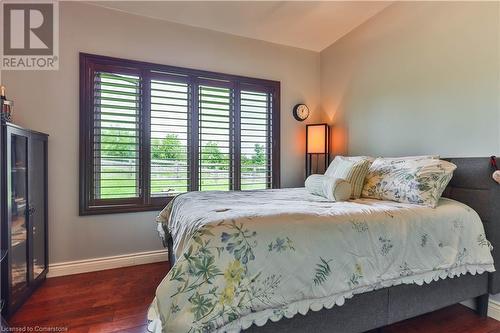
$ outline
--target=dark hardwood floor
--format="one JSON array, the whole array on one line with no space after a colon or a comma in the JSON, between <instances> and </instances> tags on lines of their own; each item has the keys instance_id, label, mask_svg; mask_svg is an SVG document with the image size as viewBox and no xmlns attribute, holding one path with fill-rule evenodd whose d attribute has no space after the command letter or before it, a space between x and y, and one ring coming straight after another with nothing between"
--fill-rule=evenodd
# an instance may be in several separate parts
<instances>
[{"instance_id":1,"label":"dark hardwood floor","mask_svg":"<svg viewBox=\"0 0 500 333\"><path fill-rule=\"evenodd\" d=\"M159 263L60 277L47 279L43 284L8 322L13 327L33 326L56 327L67 327L69 332L81 333L108 332L145 333L147 324L147 310L154 296L156 288L168 271L170 265L166 262Z\"/></svg>"},{"instance_id":2,"label":"dark hardwood floor","mask_svg":"<svg viewBox=\"0 0 500 333\"><path fill-rule=\"evenodd\" d=\"M141 333L146 332L147 322L146 316L148 307L154 296L155 289L170 268L167 262L96 272L48 279L9 321L12 327L52 327L67 328L69 332L83 333L106 332ZM469 309L461 305L455 305L447 308L384 328L383 333L500 333L500 322L489 318L481 318Z\"/></svg>"}]
</instances>

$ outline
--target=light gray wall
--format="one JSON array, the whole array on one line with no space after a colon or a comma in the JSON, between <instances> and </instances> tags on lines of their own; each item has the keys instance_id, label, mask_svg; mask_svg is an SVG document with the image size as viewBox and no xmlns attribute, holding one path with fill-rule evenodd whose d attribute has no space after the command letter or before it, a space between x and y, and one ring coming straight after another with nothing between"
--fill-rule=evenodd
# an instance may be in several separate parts
<instances>
[{"instance_id":1,"label":"light gray wall","mask_svg":"<svg viewBox=\"0 0 500 333\"><path fill-rule=\"evenodd\" d=\"M500 27L498 2L399 2L392 5L348 34L321 53L321 103L327 121L333 125L334 140L333 145L335 153L363 154L393 156L420 154L439 154L443 156L487 156L500 153L500 126L499 41Z\"/></svg>"},{"instance_id":2,"label":"light gray wall","mask_svg":"<svg viewBox=\"0 0 500 333\"><path fill-rule=\"evenodd\" d=\"M500 155L500 2L401 2L392 5L326 49L321 52L321 104L327 121L333 125L333 147L335 153L355 155L392 156L427 154L438 154L442 156L479 156ZM500 302L499 294L491 298Z\"/></svg>"},{"instance_id":3,"label":"light gray wall","mask_svg":"<svg viewBox=\"0 0 500 333\"><path fill-rule=\"evenodd\" d=\"M311 52L204 30L127 14L81 3L60 2L60 69L56 71L3 71L2 80L7 88L8 96L16 102L14 120L17 124L50 134L49 143L49 192L50 262L55 263L83 259L126 254L159 249L161 245L153 222L157 212L78 217L78 187L79 75L78 52L85 52L242 75L281 81L282 87L282 134L281 139L282 185L286 187L302 185L303 179L304 124L296 122L291 115L292 106L299 102L305 102L311 107L313 114L310 121L319 120L319 53Z\"/></svg>"}]
</instances>

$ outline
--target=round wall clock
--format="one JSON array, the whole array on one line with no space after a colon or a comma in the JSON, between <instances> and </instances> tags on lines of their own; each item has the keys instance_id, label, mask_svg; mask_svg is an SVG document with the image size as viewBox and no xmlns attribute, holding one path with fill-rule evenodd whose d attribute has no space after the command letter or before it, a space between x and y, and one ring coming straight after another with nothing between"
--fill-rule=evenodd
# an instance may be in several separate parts
<instances>
[{"instance_id":1,"label":"round wall clock","mask_svg":"<svg viewBox=\"0 0 500 333\"><path fill-rule=\"evenodd\" d=\"M293 114L294 118L298 121L303 121L308 118L310 112L308 107L304 104L298 104L294 106L293 110Z\"/></svg>"}]
</instances>

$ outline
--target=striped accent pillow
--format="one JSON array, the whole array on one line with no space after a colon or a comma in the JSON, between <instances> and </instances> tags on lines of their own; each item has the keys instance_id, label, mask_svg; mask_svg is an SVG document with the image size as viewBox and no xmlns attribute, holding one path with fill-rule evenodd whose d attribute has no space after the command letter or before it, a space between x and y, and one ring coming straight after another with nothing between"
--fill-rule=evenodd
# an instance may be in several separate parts
<instances>
[{"instance_id":1,"label":"striped accent pillow","mask_svg":"<svg viewBox=\"0 0 500 333\"><path fill-rule=\"evenodd\" d=\"M351 198L356 199L360 197L363 187L365 178L371 165L370 161L363 159L355 160L351 160L347 158L341 156L337 156L332 162L329 167L325 174L330 177L336 178L340 178L344 179L351 184Z\"/></svg>"}]
</instances>

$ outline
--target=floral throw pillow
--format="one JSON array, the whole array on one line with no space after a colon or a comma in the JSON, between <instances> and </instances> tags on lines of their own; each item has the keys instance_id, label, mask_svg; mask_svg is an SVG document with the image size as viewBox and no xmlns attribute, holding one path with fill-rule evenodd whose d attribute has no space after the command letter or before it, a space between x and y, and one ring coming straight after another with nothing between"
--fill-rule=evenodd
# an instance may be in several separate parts
<instances>
[{"instance_id":1,"label":"floral throw pillow","mask_svg":"<svg viewBox=\"0 0 500 333\"><path fill-rule=\"evenodd\" d=\"M435 208L442 194L452 177L456 166L452 163L437 159L405 160L391 160L377 159L370 167L365 182L362 193L362 197L416 204Z\"/></svg>"}]
</instances>

